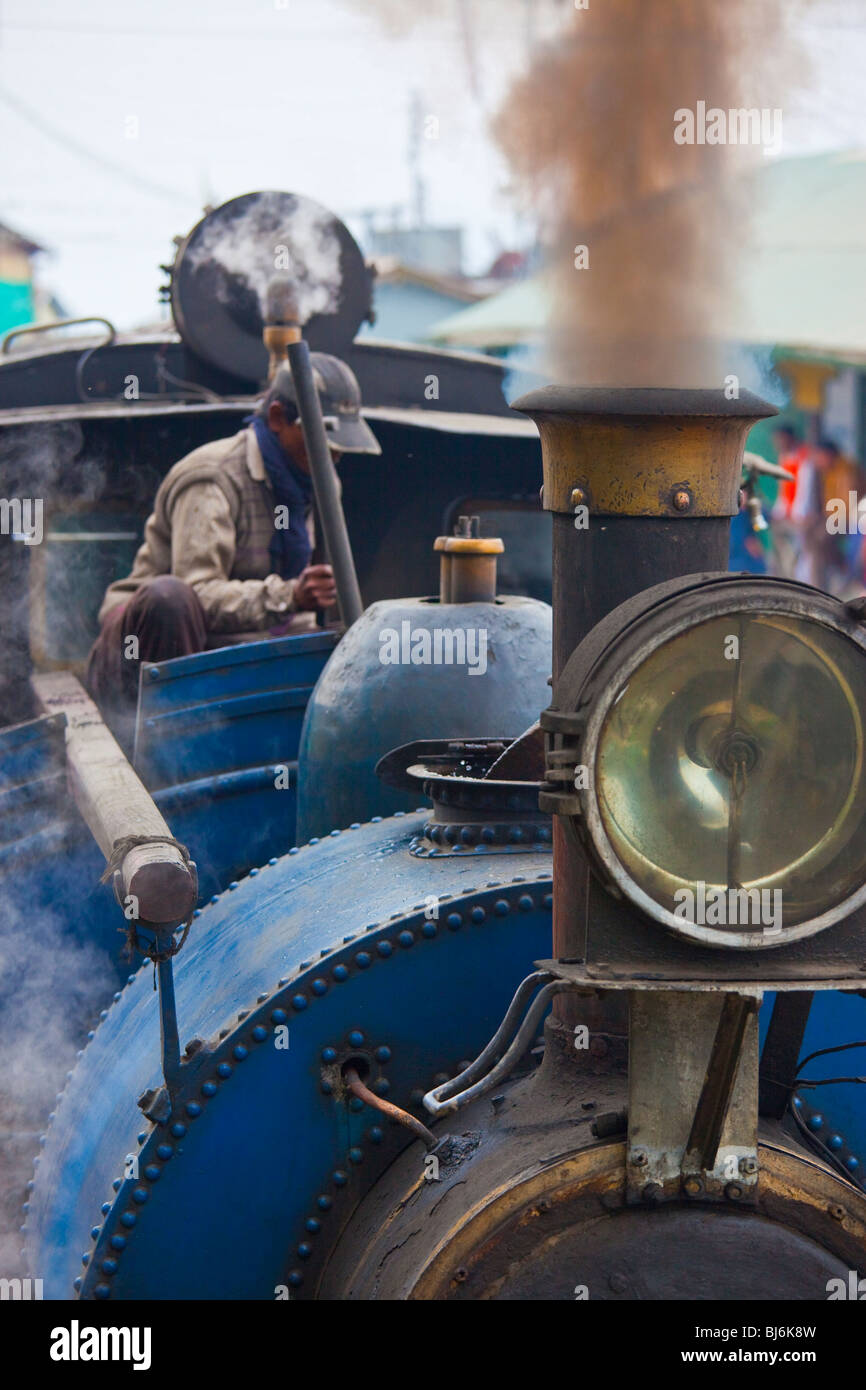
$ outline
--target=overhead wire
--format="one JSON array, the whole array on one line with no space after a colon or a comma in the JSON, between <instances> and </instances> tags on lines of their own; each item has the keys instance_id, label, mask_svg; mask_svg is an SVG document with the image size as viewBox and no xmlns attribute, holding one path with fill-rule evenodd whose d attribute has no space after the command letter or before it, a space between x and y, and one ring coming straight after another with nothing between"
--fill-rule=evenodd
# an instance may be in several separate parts
<instances>
[{"instance_id":1,"label":"overhead wire","mask_svg":"<svg viewBox=\"0 0 866 1390\"><path fill-rule=\"evenodd\" d=\"M99 167L116 178L121 179L145 192L177 202L190 202L189 193L160 184L133 173L125 166L96 153L44 119L38 111L5 88L0 87L0 102L60 147Z\"/></svg>"}]
</instances>

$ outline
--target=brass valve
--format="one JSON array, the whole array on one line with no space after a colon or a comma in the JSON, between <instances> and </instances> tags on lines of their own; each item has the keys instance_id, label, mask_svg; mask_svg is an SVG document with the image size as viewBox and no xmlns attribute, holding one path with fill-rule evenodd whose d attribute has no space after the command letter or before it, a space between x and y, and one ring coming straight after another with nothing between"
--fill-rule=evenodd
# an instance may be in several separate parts
<instances>
[{"instance_id":1,"label":"brass valve","mask_svg":"<svg viewBox=\"0 0 866 1390\"><path fill-rule=\"evenodd\" d=\"M440 553L440 603L494 602L496 598L497 568L497 556L505 551L501 538L481 538L478 517L461 516L458 520L454 536L439 536L434 543L434 550Z\"/></svg>"}]
</instances>

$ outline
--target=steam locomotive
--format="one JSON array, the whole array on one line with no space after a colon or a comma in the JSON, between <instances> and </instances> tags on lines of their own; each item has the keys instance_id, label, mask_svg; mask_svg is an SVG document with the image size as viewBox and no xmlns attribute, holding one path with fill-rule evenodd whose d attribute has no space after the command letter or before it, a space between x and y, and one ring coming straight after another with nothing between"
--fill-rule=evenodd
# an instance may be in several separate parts
<instances>
[{"instance_id":1,"label":"steam locomotive","mask_svg":"<svg viewBox=\"0 0 866 1390\"><path fill-rule=\"evenodd\" d=\"M144 918L139 942L155 966L136 970L104 1011L57 1101L30 1182L24 1231L27 1266L52 1298L375 1300L817 1298L866 1269L866 1115L838 1062L863 1045L866 905L866 639L860 610L795 582L727 574L727 540L748 429L771 410L749 393L545 387L514 403L541 434L543 494L530 510L528 476L519 480L526 527L550 544L552 607L493 587L497 546L471 526L442 526L438 597L376 601L330 652L317 635L255 645L239 656L215 652L142 671L135 759L146 784L196 790L202 809L183 834L214 891L192 920ZM259 679L284 697L288 663L309 683L321 662L314 688L292 702L271 700L285 740L260 765L272 773L296 739L297 843L226 879L212 840L220 778L233 780L232 861L286 832L272 778L242 782L262 728L231 713L261 714ZM486 670L473 679L467 663L412 661L412 633L485 633ZM244 765L194 778L196 757L215 744ZM409 633L409 659L382 663L382 632ZM37 747L52 713L0 736ZM475 457L465 491L485 500L484 459ZM287 734L286 705L305 714Z\"/></svg>"}]
</instances>

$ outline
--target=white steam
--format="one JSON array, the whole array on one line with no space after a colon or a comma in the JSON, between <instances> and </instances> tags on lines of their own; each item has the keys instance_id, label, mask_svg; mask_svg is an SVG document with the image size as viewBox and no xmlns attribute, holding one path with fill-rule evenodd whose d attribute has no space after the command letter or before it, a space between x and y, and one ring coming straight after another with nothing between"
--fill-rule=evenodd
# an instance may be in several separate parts
<instances>
[{"instance_id":1,"label":"white steam","mask_svg":"<svg viewBox=\"0 0 866 1390\"><path fill-rule=\"evenodd\" d=\"M256 297L264 320L268 285L277 276L288 276L295 288L297 305L302 323L317 314L336 312L339 304L341 285L340 245L332 212L309 199L298 198L293 211L287 212L286 194L265 191L250 201L242 214L231 220L220 218L205 224L185 253L187 263L195 272L213 263L226 272L216 292L226 302L232 295L230 276L239 278Z\"/></svg>"}]
</instances>

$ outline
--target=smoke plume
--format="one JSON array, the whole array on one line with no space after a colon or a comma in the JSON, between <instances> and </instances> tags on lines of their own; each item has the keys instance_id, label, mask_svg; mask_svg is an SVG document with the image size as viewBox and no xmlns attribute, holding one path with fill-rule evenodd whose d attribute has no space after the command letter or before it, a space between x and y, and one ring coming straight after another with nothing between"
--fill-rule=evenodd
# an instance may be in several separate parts
<instances>
[{"instance_id":1,"label":"smoke plume","mask_svg":"<svg viewBox=\"0 0 866 1390\"><path fill-rule=\"evenodd\" d=\"M542 52L513 90L495 128L524 194L536 207L548 247L550 302L549 367L557 378L582 384L717 385L726 369L712 335L723 306L735 295L747 244L749 211L739 175L777 151L788 96L804 70L791 35L800 0L652 0L593 0L588 9L576 10L556 45Z\"/></svg>"},{"instance_id":2,"label":"smoke plume","mask_svg":"<svg viewBox=\"0 0 866 1390\"><path fill-rule=\"evenodd\" d=\"M731 324L748 247L751 195L744 176L780 151L790 100L806 79L806 61L797 36L800 21L820 0L572 0L485 4L480 0L442 0L414 11L400 0L363 0L394 35L414 25L439 24L450 36L456 60L470 31L474 55L492 57L506 19L517 36L519 13L527 16L524 74L513 82L492 130L511 166L514 193L537 223L546 266L542 285L548 306L543 367L555 379L581 384L720 385L736 358L721 340L724 325ZM544 34L544 43L531 48L527 38ZM691 139L684 113L692 114Z\"/></svg>"}]
</instances>

